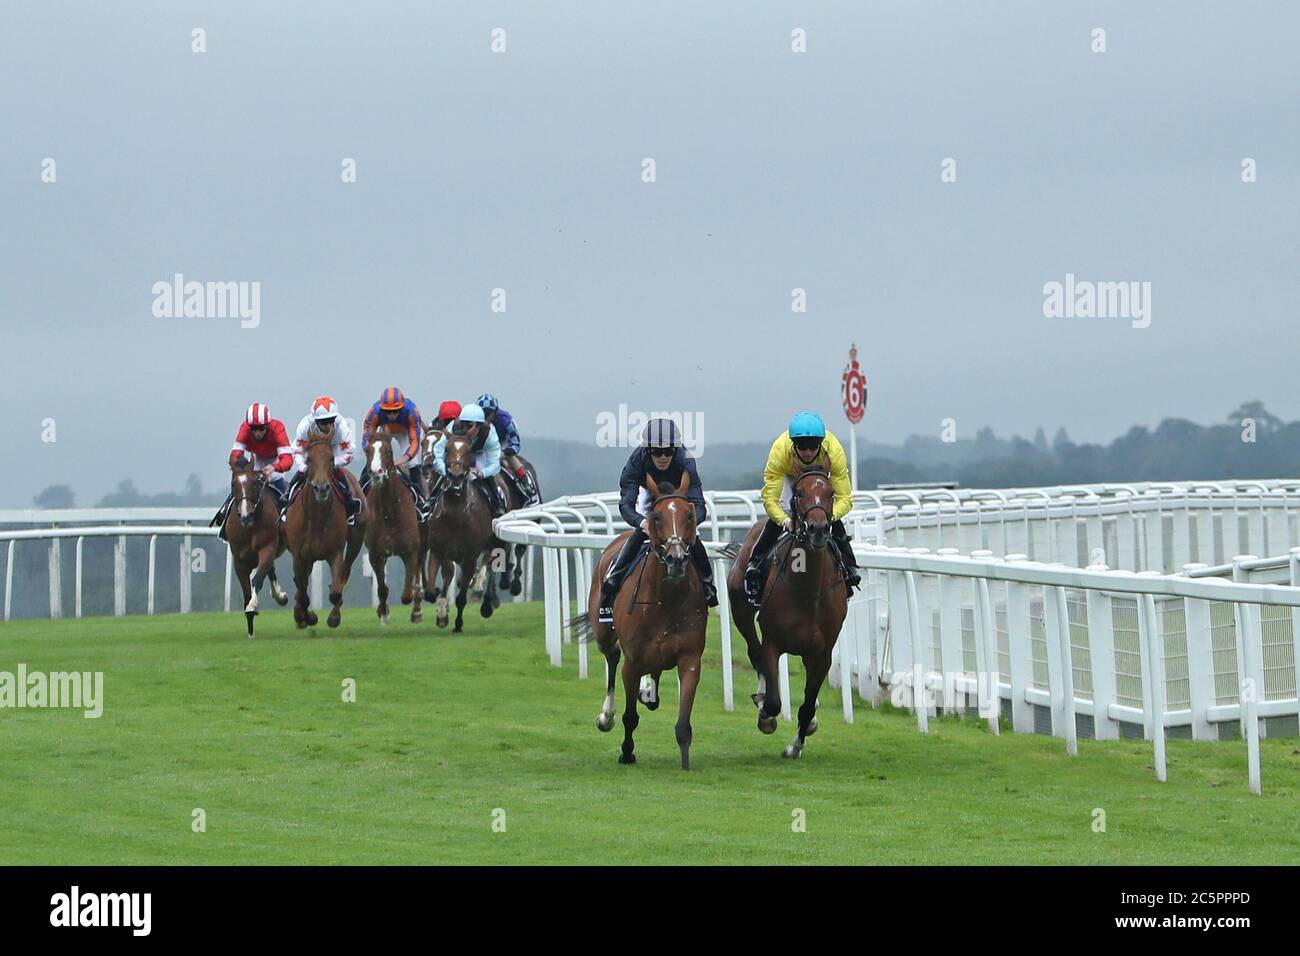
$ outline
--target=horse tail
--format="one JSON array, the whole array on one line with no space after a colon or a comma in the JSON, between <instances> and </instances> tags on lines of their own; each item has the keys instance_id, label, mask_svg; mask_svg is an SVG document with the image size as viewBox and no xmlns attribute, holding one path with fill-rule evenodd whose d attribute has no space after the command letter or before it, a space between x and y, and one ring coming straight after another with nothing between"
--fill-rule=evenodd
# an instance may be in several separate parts
<instances>
[{"instance_id":1,"label":"horse tail","mask_svg":"<svg viewBox=\"0 0 1300 956\"><path fill-rule=\"evenodd\" d=\"M566 623L577 644L586 644L591 642L594 637L593 627L589 613L583 613L572 618Z\"/></svg>"}]
</instances>

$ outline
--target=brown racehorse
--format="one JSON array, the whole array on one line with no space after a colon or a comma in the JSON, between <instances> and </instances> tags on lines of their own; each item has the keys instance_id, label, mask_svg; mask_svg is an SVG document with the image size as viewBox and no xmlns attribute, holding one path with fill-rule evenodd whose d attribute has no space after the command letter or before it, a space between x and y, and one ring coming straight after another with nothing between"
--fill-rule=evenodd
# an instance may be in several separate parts
<instances>
[{"instance_id":1,"label":"brown racehorse","mask_svg":"<svg viewBox=\"0 0 1300 956\"><path fill-rule=\"evenodd\" d=\"M258 612L258 592L263 581L269 577L274 600L281 605L287 604L288 596L279 586L274 567L275 560L285 549L278 512L273 502L263 503L265 495L265 480L245 455L231 462L231 492L234 502L225 520L225 533L236 573L243 592L248 638L254 638L254 620Z\"/></svg>"},{"instance_id":2,"label":"brown racehorse","mask_svg":"<svg viewBox=\"0 0 1300 956\"><path fill-rule=\"evenodd\" d=\"M367 497L368 521L365 532L365 543L377 586L379 602L376 612L382 625L389 623L388 588L385 575L387 559L391 556L401 557L405 568L405 581L401 596L402 604L413 604L410 619L411 623L419 623L422 619L421 601L422 597L421 569L423 554L423 530L414 498L394 466L391 440L381 435L376 435L369 449L370 490Z\"/></svg>"},{"instance_id":3,"label":"brown racehorse","mask_svg":"<svg viewBox=\"0 0 1300 956\"><path fill-rule=\"evenodd\" d=\"M335 488L333 452L329 438L314 435L305 448L306 480L288 509L285 524L285 532L289 549L293 555L296 590L294 618L299 628L317 624L317 616L308 606L308 580L313 565L319 561L328 562L331 573L329 600L333 607L326 621L331 628L340 624L343 591L363 542L368 514L364 504L353 527L347 524L346 509ZM361 495L355 476L345 470L345 476L352 485L354 494Z\"/></svg>"},{"instance_id":4,"label":"brown racehorse","mask_svg":"<svg viewBox=\"0 0 1300 956\"><path fill-rule=\"evenodd\" d=\"M516 544L512 546L505 542L498 542L505 559L505 567L500 571L499 586L503 589L509 589L511 594L517 596L523 591L521 577L524 557L528 546L524 544ZM525 507L526 502L522 493L514 481L503 479L504 492L507 511L512 511ZM541 489L535 467L521 455L515 455L531 476L540 497Z\"/></svg>"},{"instance_id":5,"label":"brown racehorse","mask_svg":"<svg viewBox=\"0 0 1300 956\"><path fill-rule=\"evenodd\" d=\"M773 548L764 586L762 608L757 612L762 631L761 645L755 631L755 611L744 594L743 579L749 556L766 520L760 520L750 530L727 577L733 621L747 643L749 658L758 675L758 692L752 697L759 709L758 726L765 735L775 732L781 707L778 664L781 653L795 654L803 659L806 677L804 699L798 711L798 733L782 755L791 759L801 756L806 738L817 730L817 695L829 670L832 652L847 612L848 590L830 544L833 492L829 476L819 471L807 471L795 480L792 491L793 533L784 535Z\"/></svg>"},{"instance_id":6,"label":"brown racehorse","mask_svg":"<svg viewBox=\"0 0 1300 956\"><path fill-rule=\"evenodd\" d=\"M691 479L686 473L677 489L666 483L658 487L647 477L653 503L643 526L648 536L651 550L624 582L615 599L613 626L597 622L601 580L632 531L620 535L603 552L593 573L588 614L574 621L578 629L594 637L607 662L607 694L596 725L604 733L612 729L615 715L615 683L619 662L623 656L622 680L625 694L624 735L619 763L635 763L633 735L639 721L637 709L639 683L644 675L651 675L654 688L639 698L652 710L659 708L658 685L662 671L676 667L680 684L679 712L675 730L683 770L689 770L689 751L692 740L691 712L700 674L708 615L704 589L698 575L691 571L689 553L696 536L695 506L685 497Z\"/></svg>"},{"instance_id":7,"label":"brown racehorse","mask_svg":"<svg viewBox=\"0 0 1300 956\"><path fill-rule=\"evenodd\" d=\"M428 554L425 577L426 599L437 601L435 620L438 627L447 626L449 596L458 567L460 574L456 588L456 617L454 633L463 631L463 613L469 589L481 557L490 558L490 550L495 539L492 526L491 510L482 492L470 481L475 457L469 437L447 433L444 454L446 474L442 493L430 516L428 524ZM494 575L488 573L480 611L483 617L488 619L499 604ZM439 570L443 574L441 591L432 585Z\"/></svg>"}]
</instances>

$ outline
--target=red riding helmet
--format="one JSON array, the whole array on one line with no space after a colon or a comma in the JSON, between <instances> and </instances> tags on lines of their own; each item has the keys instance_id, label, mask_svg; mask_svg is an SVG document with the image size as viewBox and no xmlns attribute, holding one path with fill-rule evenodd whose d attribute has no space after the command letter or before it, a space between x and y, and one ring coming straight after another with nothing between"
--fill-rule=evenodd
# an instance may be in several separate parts
<instances>
[{"instance_id":1,"label":"red riding helmet","mask_svg":"<svg viewBox=\"0 0 1300 956\"><path fill-rule=\"evenodd\" d=\"M254 403L247 408L245 419L246 423L251 427L264 427L268 425L271 418L269 409L265 404L259 403Z\"/></svg>"},{"instance_id":2,"label":"red riding helmet","mask_svg":"<svg viewBox=\"0 0 1300 956\"><path fill-rule=\"evenodd\" d=\"M448 400L441 403L439 407L438 418L445 420L453 420L459 418L462 410L462 404L453 400Z\"/></svg>"}]
</instances>

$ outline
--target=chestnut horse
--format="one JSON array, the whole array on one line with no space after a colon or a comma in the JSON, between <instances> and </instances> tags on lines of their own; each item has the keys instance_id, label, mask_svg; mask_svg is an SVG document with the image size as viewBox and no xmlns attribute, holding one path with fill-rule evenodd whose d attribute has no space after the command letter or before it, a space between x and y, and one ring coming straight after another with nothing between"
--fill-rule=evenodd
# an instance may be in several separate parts
<instances>
[{"instance_id":1,"label":"chestnut horse","mask_svg":"<svg viewBox=\"0 0 1300 956\"><path fill-rule=\"evenodd\" d=\"M469 590L481 557L489 558L494 537L490 506L476 482L471 482L475 457L470 438L447 432L444 453L445 475L442 494L430 515L428 526L428 554L425 577L426 599L437 601L435 620L438 627L446 627L449 615L448 604L457 567L461 573L455 587L456 617L454 633L463 631L463 614ZM480 612L484 618L490 617L499 604L494 574L485 575L485 585ZM433 585L439 571L443 574L441 591Z\"/></svg>"},{"instance_id":2,"label":"chestnut horse","mask_svg":"<svg viewBox=\"0 0 1300 956\"><path fill-rule=\"evenodd\" d=\"M382 435L376 435L369 449L370 490L367 496L368 521L365 531L365 543L377 586L379 602L376 611L381 624L389 623L388 588L385 575L387 559L391 556L401 557L405 568L405 581L401 596L402 604L413 604L410 618L411 624L422 621L421 599L422 595L421 566L424 548L423 531L414 497L395 468L391 440Z\"/></svg>"},{"instance_id":3,"label":"chestnut horse","mask_svg":"<svg viewBox=\"0 0 1300 956\"><path fill-rule=\"evenodd\" d=\"M807 738L817 730L817 695L830 668L831 656L847 612L848 590L830 542L834 494L829 476L821 471L806 471L794 481L792 492L793 532L783 535L773 547L763 591L764 600L756 616L762 631L761 645L755 631L755 611L744 594L743 577L752 549L767 519L760 520L749 531L728 576L732 619L746 641L749 659L758 675L758 688L752 699L759 708L758 727L765 734L775 733L781 706L778 673L779 655L787 653L801 656L806 676L804 699L798 711L798 733L782 755L788 758L800 758Z\"/></svg>"},{"instance_id":4,"label":"chestnut horse","mask_svg":"<svg viewBox=\"0 0 1300 956\"><path fill-rule=\"evenodd\" d=\"M506 542L499 542L504 558L504 568L500 571L499 584L500 588L509 590L512 595L518 596L522 591L522 583L521 579L523 562L528 546L524 544L516 544L512 546ZM507 512L525 508L526 502L521 491L514 481L506 480L503 483ZM521 455L515 455L528 471L541 496L541 489L534 466Z\"/></svg>"},{"instance_id":5,"label":"chestnut horse","mask_svg":"<svg viewBox=\"0 0 1300 956\"><path fill-rule=\"evenodd\" d=\"M279 587L274 565L276 558L285 551L285 543L281 531L278 510L273 501L263 506L266 481L246 455L231 461L231 492L234 502L225 520L225 534L233 563L243 594L248 638L254 639L254 618L259 613L258 592L263 581L269 577L273 599L280 605L287 605L288 595Z\"/></svg>"},{"instance_id":6,"label":"chestnut horse","mask_svg":"<svg viewBox=\"0 0 1300 956\"><path fill-rule=\"evenodd\" d=\"M679 488L657 484L647 476L652 502L643 526L651 547L635 573L629 573L615 599L613 625L598 623L600 585L607 569L632 532L625 532L605 548L593 573L588 614L573 621L583 640L594 637L607 662L607 693L596 725L602 733L612 730L615 714L615 682L621 654L623 658L622 679L625 695L624 734L619 763L635 763L633 734L639 722L637 708L639 684L643 676L650 675L654 685L640 698L650 711L659 708L658 685L662 671L676 667L680 685L679 710L675 730L683 770L689 770L689 751L692 740L691 712L698 684L709 610L701 580L692 570L689 553L696 536L695 506L685 496L691 478L684 473Z\"/></svg>"},{"instance_id":7,"label":"chestnut horse","mask_svg":"<svg viewBox=\"0 0 1300 956\"><path fill-rule=\"evenodd\" d=\"M332 607L326 623L333 628L340 624L343 592L363 542L368 514L364 503L353 527L347 524L346 509L335 487L333 450L329 437L313 436L308 442L304 453L306 461L305 486L300 488L286 514L285 531L289 549L293 556L296 591L294 618L299 629L317 624L317 615L310 610L307 590L310 572L315 562L324 561L330 565L331 576L329 597ZM345 470L345 477L353 486L353 493L361 496L355 477Z\"/></svg>"}]
</instances>

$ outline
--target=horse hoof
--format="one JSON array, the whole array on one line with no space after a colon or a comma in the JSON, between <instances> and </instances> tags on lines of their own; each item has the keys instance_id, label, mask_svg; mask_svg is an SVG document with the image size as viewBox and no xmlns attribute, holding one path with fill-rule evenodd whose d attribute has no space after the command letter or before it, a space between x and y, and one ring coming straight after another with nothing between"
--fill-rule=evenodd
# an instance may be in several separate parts
<instances>
[{"instance_id":1,"label":"horse hoof","mask_svg":"<svg viewBox=\"0 0 1300 956\"><path fill-rule=\"evenodd\" d=\"M304 619L307 626L315 627L318 623L318 617L316 613L312 612L308 612Z\"/></svg>"},{"instance_id":2,"label":"horse hoof","mask_svg":"<svg viewBox=\"0 0 1300 956\"><path fill-rule=\"evenodd\" d=\"M614 715L607 715L602 712L596 719L596 725L599 731L603 732L607 732L611 731L614 725Z\"/></svg>"},{"instance_id":3,"label":"horse hoof","mask_svg":"<svg viewBox=\"0 0 1300 956\"><path fill-rule=\"evenodd\" d=\"M273 598L279 606L283 606L287 605L289 599L287 593L281 591L278 595L273 593Z\"/></svg>"},{"instance_id":4,"label":"horse hoof","mask_svg":"<svg viewBox=\"0 0 1300 956\"><path fill-rule=\"evenodd\" d=\"M443 617L436 617L436 626L440 628L446 628L448 625L448 619Z\"/></svg>"},{"instance_id":5,"label":"horse hoof","mask_svg":"<svg viewBox=\"0 0 1300 956\"><path fill-rule=\"evenodd\" d=\"M777 721L776 717L767 717L759 716L757 727L763 734L768 735L775 733L777 726Z\"/></svg>"},{"instance_id":6,"label":"horse hoof","mask_svg":"<svg viewBox=\"0 0 1300 956\"><path fill-rule=\"evenodd\" d=\"M782 755L784 758L793 759L799 759L803 753L802 748L797 748L793 745L789 745L783 750Z\"/></svg>"},{"instance_id":7,"label":"horse hoof","mask_svg":"<svg viewBox=\"0 0 1300 956\"><path fill-rule=\"evenodd\" d=\"M498 587L501 589L508 589L510 586L510 577L507 572L503 572L499 575L498 582Z\"/></svg>"},{"instance_id":8,"label":"horse hoof","mask_svg":"<svg viewBox=\"0 0 1300 956\"><path fill-rule=\"evenodd\" d=\"M250 640L254 639L254 619L257 612L250 612L246 611L247 631L247 635Z\"/></svg>"},{"instance_id":9,"label":"horse hoof","mask_svg":"<svg viewBox=\"0 0 1300 956\"><path fill-rule=\"evenodd\" d=\"M386 612L379 616L379 623L383 626L387 626L390 621L390 615Z\"/></svg>"},{"instance_id":10,"label":"horse hoof","mask_svg":"<svg viewBox=\"0 0 1300 956\"><path fill-rule=\"evenodd\" d=\"M516 579L511 582L509 589L512 596L519 596L522 592L522 585L521 581Z\"/></svg>"},{"instance_id":11,"label":"horse hoof","mask_svg":"<svg viewBox=\"0 0 1300 956\"><path fill-rule=\"evenodd\" d=\"M337 628L341 621L341 614L335 610L327 617L327 625L331 628Z\"/></svg>"},{"instance_id":12,"label":"horse hoof","mask_svg":"<svg viewBox=\"0 0 1300 956\"><path fill-rule=\"evenodd\" d=\"M803 735L805 738L814 734L818 728L818 719L814 716L809 723L807 728Z\"/></svg>"},{"instance_id":13,"label":"horse hoof","mask_svg":"<svg viewBox=\"0 0 1300 956\"><path fill-rule=\"evenodd\" d=\"M463 625L458 624L453 628L453 632L458 634L463 632Z\"/></svg>"},{"instance_id":14,"label":"horse hoof","mask_svg":"<svg viewBox=\"0 0 1300 956\"><path fill-rule=\"evenodd\" d=\"M636 764L636 758L634 753L621 753L618 759L619 764Z\"/></svg>"},{"instance_id":15,"label":"horse hoof","mask_svg":"<svg viewBox=\"0 0 1300 956\"><path fill-rule=\"evenodd\" d=\"M480 611L482 617L486 619L491 617L494 611L494 608L492 604L488 603L481 606Z\"/></svg>"},{"instance_id":16,"label":"horse hoof","mask_svg":"<svg viewBox=\"0 0 1300 956\"><path fill-rule=\"evenodd\" d=\"M410 616L410 622L413 624L418 624L422 622L423 618L423 614L421 610L414 608Z\"/></svg>"}]
</instances>

